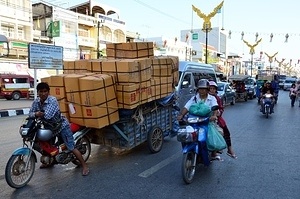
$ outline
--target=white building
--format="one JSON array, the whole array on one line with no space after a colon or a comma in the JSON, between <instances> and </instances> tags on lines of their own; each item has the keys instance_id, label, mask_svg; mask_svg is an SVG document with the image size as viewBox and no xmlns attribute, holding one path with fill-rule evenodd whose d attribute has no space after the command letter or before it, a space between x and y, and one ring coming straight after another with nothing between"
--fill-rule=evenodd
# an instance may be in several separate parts
<instances>
[{"instance_id":1,"label":"white building","mask_svg":"<svg viewBox=\"0 0 300 199\"><path fill-rule=\"evenodd\" d=\"M11 57L18 58L27 57L27 42L32 41L32 13L31 0L6 0L4 1L0 1L0 33L6 36L10 41L10 53ZM1 44L0 46L0 52L1 50Z\"/></svg>"},{"instance_id":2,"label":"white building","mask_svg":"<svg viewBox=\"0 0 300 199\"><path fill-rule=\"evenodd\" d=\"M179 60L186 61L190 61L191 59L192 46L185 42L180 41L176 38L168 38L163 36L161 37L155 37L145 39L148 41L154 42L154 55L157 56L163 55L178 56L179 58Z\"/></svg>"}]
</instances>

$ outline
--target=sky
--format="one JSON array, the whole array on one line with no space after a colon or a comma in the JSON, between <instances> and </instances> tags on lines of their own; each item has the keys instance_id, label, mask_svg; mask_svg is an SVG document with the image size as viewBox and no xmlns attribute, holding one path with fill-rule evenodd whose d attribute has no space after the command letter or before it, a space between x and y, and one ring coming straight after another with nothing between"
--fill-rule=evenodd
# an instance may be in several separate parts
<instances>
[{"instance_id":1,"label":"sky","mask_svg":"<svg viewBox=\"0 0 300 199\"><path fill-rule=\"evenodd\" d=\"M255 34L258 33L258 39L262 38L262 42L255 48L255 57L259 56L260 51L266 52L269 56L278 52L276 58L280 60L284 58L287 60L293 59L293 63L300 59L300 26L298 20L300 16L299 8L300 2L293 0L278 1L270 0L224 0L224 5L221 14L217 14L211 21L213 27L224 27L226 33L231 32L231 39L227 40L228 51L236 53L243 54L250 57L249 52L250 48L245 45L241 39L241 33L244 32L244 39L251 44L255 44ZM134 32L138 32L142 38L164 36L171 38L180 37L180 30L193 29L197 29L202 28L203 20L196 15L192 10L192 5L200 9L203 13L208 14L223 0L98 0L97 2L116 8L120 11L120 20L126 21L126 30ZM65 3L71 6L77 3L87 2L84 0L54 0L54 2ZM289 34L288 42L285 42L285 35ZM270 34L273 34L272 42L270 42Z\"/></svg>"}]
</instances>

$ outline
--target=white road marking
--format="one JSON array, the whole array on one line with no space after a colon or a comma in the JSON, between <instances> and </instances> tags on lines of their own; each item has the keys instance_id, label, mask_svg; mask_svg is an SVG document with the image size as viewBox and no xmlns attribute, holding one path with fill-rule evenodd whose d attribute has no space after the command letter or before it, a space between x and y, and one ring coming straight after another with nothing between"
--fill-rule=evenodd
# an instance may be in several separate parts
<instances>
[{"instance_id":1,"label":"white road marking","mask_svg":"<svg viewBox=\"0 0 300 199\"><path fill-rule=\"evenodd\" d=\"M156 172L169 164L176 159L182 155L182 153L180 150L179 152L164 160L152 167L139 174L138 176L146 178L150 176Z\"/></svg>"}]
</instances>

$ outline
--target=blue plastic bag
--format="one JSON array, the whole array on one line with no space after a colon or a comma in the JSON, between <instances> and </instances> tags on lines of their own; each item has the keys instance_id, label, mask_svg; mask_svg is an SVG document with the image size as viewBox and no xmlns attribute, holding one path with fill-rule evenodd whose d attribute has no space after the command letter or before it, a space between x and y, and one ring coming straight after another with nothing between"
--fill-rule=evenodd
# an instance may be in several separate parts
<instances>
[{"instance_id":1,"label":"blue plastic bag","mask_svg":"<svg viewBox=\"0 0 300 199\"><path fill-rule=\"evenodd\" d=\"M225 149L227 146L226 142L222 135L220 134L215 125L211 122L208 125L208 131L206 143L207 145L207 149L210 151L219 151Z\"/></svg>"}]
</instances>

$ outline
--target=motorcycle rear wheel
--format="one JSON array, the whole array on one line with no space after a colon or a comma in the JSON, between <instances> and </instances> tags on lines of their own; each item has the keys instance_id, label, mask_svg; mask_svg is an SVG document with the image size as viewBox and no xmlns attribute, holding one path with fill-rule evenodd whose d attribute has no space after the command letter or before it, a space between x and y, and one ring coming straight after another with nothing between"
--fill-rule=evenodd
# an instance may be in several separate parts
<instances>
[{"instance_id":1,"label":"motorcycle rear wheel","mask_svg":"<svg viewBox=\"0 0 300 199\"><path fill-rule=\"evenodd\" d=\"M270 117L269 116L270 111L270 107L268 106L267 106L265 111L266 113L266 118Z\"/></svg>"},{"instance_id":2,"label":"motorcycle rear wheel","mask_svg":"<svg viewBox=\"0 0 300 199\"><path fill-rule=\"evenodd\" d=\"M7 183L10 187L18 189L23 187L28 184L28 183L31 179L34 173L35 169L35 160L33 156L23 155L12 155L7 163L5 170L5 178ZM26 167L25 169L27 161L28 162L27 169Z\"/></svg>"},{"instance_id":3,"label":"motorcycle rear wheel","mask_svg":"<svg viewBox=\"0 0 300 199\"><path fill-rule=\"evenodd\" d=\"M191 151L184 154L183 153L182 166L182 175L183 179L186 184L190 184L193 180L195 173L196 166L192 164L195 162L196 155L195 157L195 152Z\"/></svg>"},{"instance_id":4,"label":"motorcycle rear wheel","mask_svg":"<svg viewBox=\"0 0 300 199\"><path fill-rule=\"evenodd\" d=\"M89 159L91 152L91 144L89 138L85 136L82 137L82 138L77 141L75 147L79 150L82 155L85 162ZM76 165L81 165L79 161L79 160L76 159L71 162Z\"/></svg>"}]
</instances>

